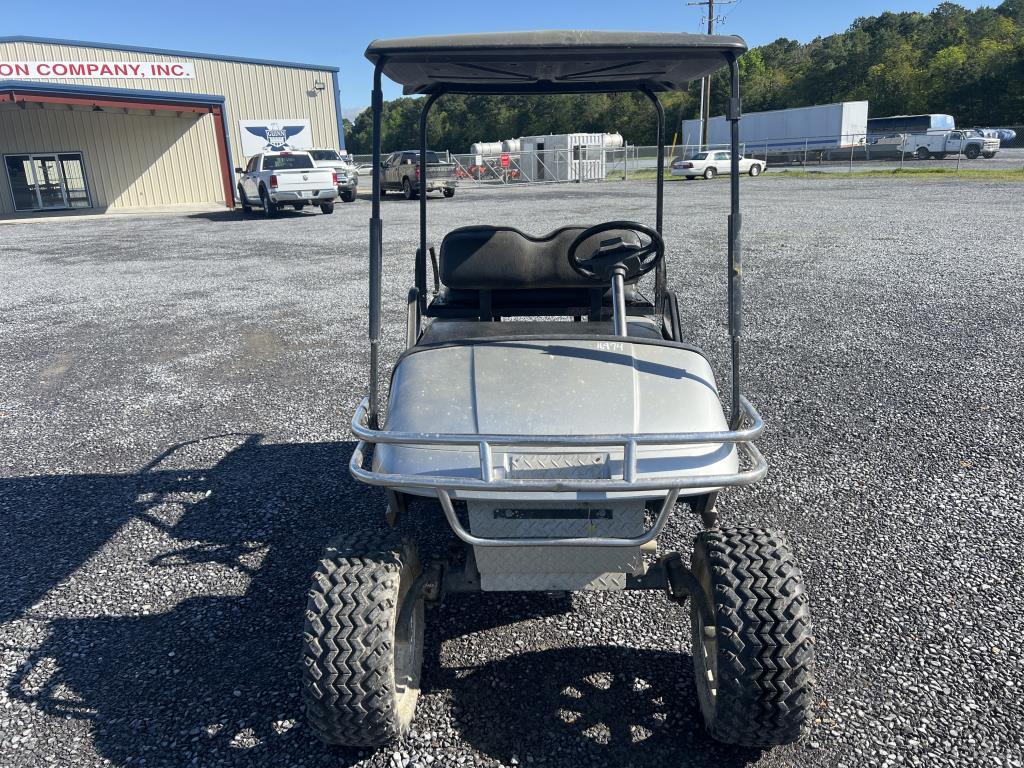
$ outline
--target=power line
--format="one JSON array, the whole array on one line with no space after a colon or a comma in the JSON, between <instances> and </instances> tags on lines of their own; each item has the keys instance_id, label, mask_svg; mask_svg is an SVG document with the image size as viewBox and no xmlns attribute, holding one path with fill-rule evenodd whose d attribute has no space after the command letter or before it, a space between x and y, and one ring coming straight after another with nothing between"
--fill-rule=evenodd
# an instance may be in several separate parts
<instances>
[{"instance_id":1,"label":"power line","mask_svg":"<svg viewBox=\"0 0 1024 768\"><path fill-rule=\"evenodd\" d=\"M741 0L697 0L686 4L690 6L707 6L707 35L713 35L715 23L724 23L725 17L715 15L715 6L731 5L739 2ZM701 144L706 146L708 137L708 125L710 114L710 101L711 79L708 75L702 79L701 122Z\"/></svg>"}]
</instances>

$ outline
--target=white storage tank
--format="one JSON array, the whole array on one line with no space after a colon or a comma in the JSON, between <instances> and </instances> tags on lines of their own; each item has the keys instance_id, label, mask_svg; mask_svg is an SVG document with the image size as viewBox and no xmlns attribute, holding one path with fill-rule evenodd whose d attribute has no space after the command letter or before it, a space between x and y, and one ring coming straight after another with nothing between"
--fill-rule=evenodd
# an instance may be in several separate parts
<instances>
[{"instance_id":1,"label":"white storage tank","mask_svg":"<svg viewBox=\"0 0 1024 768\"><path fill-rule=\"evenodd\" d=\"M502 152L513 154L518 154L521 150L521 139L517 138L511 138L513 139L508 139L501 142L501 146Z\"/></svg>"},{"instance_id":2,"label":"white storage tank","mask_svg":"<svg viewBox=\"0 0 1024 768\"><path fill-rule=\"evenodd\" d=\"M478 156L491 156L500 155L503 150L502 148L503 142L478 142L471 145L471 154Z\"/></svg>"},{"instance_id":3,"label":"white storage tank","mask_svg":"<svg viewBox=\"0 0 1024 768\"><path fill-rule=\"evenodd\" d=\"M603 139L602 144L605 148L614 149L622 148L624 145L624 139L620 133L616 132L617 133L609 133L603 134Z\"/></svg>"}]
</instances>

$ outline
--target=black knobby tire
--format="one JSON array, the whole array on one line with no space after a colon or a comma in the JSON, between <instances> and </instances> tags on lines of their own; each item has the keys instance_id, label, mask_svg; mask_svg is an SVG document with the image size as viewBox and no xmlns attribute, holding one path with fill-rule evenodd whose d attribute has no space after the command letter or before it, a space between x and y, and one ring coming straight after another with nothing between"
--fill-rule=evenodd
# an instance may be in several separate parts
<instances>
[{"instance_id":1,"label":"black knobby tire","mask_svg":"<svg viewBox=\"0 0 1024 768\"><path fill-rule=\"evenodd\" d=\"M277 205L271 201L268 193L265 188L260 188L260 194L261 204L263 208L264 214L267 218L273 218L277 216Z\"/></svg>"},{"instance_id":2,"label":"black knobby tire","mask_svg":"<svg viewBox=\"0 0 1024 768\"><path fill-rule=\"evenodd\" d=\"M333 214L336 205L332 202L327 203L323 203L320 205L320 209L323 214Z\"/></svg>"},{"instance_id":3,"label":"black knobby tire","mask_svg":"<svg viewBox=\"0 0 1024 768\"><path fill-rule=\"evenodd\" d=\"M403 179L403 194L406 200L411 200L416 197L416 193L408 177Z\"/></svg>"},{"instance_id":4,"label":"black knobby tire","mask_svg":"<svg viewBox=\"0 0 1024 768\"><path fill-rule=\"evenodd\" d=\"M917 149L915 153L915 157L919 160L928 160L931 156L931 151L926 147L922 146Z\"/></svg>"},{"instance_id":5,"label":"black knobby tire","mask_svg":"<svg viewBox=\"0 0 1024 768\"><path fill-rule=\"evenodd\" d=\"M779 532L750 528L704 530L696 539L690 567L704 589L715 616L714 632L707 630L698 609L691 607L695 681L702 712L709 733L721 742L757 747L794 742L805 731L812 706L813 662L813 639L809 607L801 572L785 538Z\"/></svg>"},{"instance_id":6,"label":"black knobby tire","mask_svg":"<svg viewBox=\"0 0 1024 768\"><path fill-rule=\"evenodd\" d=\"M705 170L703 174L703 178L707 180L712 180L717 174L717 169L710 167Z\"/></svg>"},{"instance_id":7,"label":"black knobby tire","mask_svg":"<svg viewBox=\"0 0 1024 768\"><path fill-rule=\"evenodd\" d=\"M423 600L418 600L413 613L410 643L396 643L396 622L406 594L419 575L420 567L415 546L390 532L337 537L326 547L309 594L304 631L304 655L303 698L308 719L321 740L329 744L352 746L377 746L406 735L412 720L418 695L423 643Z\"/></svg>"},{"instance_id":8,"label":"black knobby tire","mask_svg":"<svg viewBox=\"0 0 1024 768\"><path fill-rule=\"evenodd\" d=\"M341 193L340 198L343 202L348 203L354 202L356 198L356 194L354 191L348 190Z\"/></svg>"},{"instance_id":9,"label":"black knobby tire","mask_svg":"<svg viewBox=\"0 0 1024 768\"><path fill-rule=\"evenodd\" d=\"M443 190L443 196L446 198L450 198L454 197L455 193L455 189L450 187L445 187Z\"/></svg>"},{"instance_id":10,"label":"black knobby tire","mask_svg":"<svg viewBox=\"0 0 1024 768\"><path fill-rule=\"evenodd\" d=\"M239 185L238 189L242 212L247 214L252 212L252 207L242 186Z\"/></svg>"},{"instance_id":11,"label":"black knobby tire","mask_svg":"<svg viewBox=\"0 0 1024 768\"><path fill-rule=\"evenodd\" d=\"M966 148L965 153L966 158L972 160L977 159L981 153L981 149L975 144L971 144Z\"/></svg>"}]
</instances>

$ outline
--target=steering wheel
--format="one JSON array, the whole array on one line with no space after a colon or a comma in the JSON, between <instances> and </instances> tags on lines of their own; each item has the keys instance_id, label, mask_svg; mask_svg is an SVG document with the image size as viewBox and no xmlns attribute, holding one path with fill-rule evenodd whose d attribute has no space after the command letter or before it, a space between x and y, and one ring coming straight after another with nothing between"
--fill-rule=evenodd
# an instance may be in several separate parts
<instances>
[{"instance_id":1,"label":"steering wheel","mask_svg":"<svg viewBox=\"0 0 1024 768\"><path fill-rule=\"evenodd\" d=\"M632 281L650 272L664 259L665 245L662 236L654 229L633 221L611 221L591 227L581 232L568 249L569 264L581 276L599 282L610 282L614 271L622 269L624 281ZM636 235L641 244L635 245L624 242L621 236L600 240L598 248L586 257L580 258L578 251L584 243L602 234L615 231L620 232L627 231ZM643 244L646 237L647 243Z\"/></svg>"}]
</instances>

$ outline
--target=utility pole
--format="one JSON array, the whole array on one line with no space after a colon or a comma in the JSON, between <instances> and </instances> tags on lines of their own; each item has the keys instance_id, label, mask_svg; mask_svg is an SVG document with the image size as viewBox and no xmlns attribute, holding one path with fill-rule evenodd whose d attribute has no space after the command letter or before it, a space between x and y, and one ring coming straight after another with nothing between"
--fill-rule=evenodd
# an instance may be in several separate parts
<instances>
[{"instance_id":1,"label":"utility pole","mask_svg":"<svg viewBox=\"0 0 1024 768\"><path fill-rule=\"evenodd\" d=\"M711 78L709 76L702 79L701 100L701 145L706 148L708 141L708 127L710 111ZM707 6L707 35L713 35L715 24L724 22L724 17L716 17L715 10L715 5L731 5L739 0L699 0L694 2L688 2L687 6Z\"/></svg>"}]
</instances>

